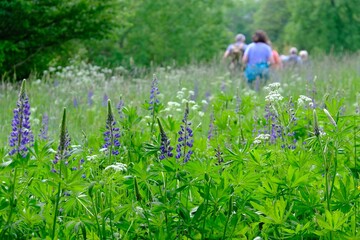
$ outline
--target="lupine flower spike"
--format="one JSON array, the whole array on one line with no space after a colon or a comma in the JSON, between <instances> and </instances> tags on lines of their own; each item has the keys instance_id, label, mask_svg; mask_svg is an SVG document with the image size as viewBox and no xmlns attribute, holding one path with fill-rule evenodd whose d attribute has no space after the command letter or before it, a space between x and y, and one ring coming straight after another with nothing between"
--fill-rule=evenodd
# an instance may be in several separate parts
<instances>
[{"instance_id":1,"label":"lupine flower spike","mask_svg":"<svg viewBox=\"0 0 360 240\"><path fill-rule=\"evenodd\" d=\"M313 111L313 121L314 135L317 137L319 137L320 133L320 131L318 123L318 119L317 114L315 108Z\"/></svg>"},{"instance_id":2,"label":"lupine flower spike","mask_svg":"<svg viewBox=\"0 0 360 240\"><path fill-rule=\"evenodd\" d=\"M158 123L160 131L161 139L161 144L160 149L161 153L160 154L159 159L162 160L168 157L173 157L173 152L172 154L173 147L170 146L170 140L167 136L163 128L159 119L157 118Z\"/></svg>"},{"instance_id":3,"label":"lupine flower spike","mask_svg":"<svg viewBox=\"0 0 360 240\"><path fill-rule=\"evenodd\" d=\"M55 167L59 162L64 161L64 164L66 164L66 160L71 156L71 150L70 146L71 140L67 130L66 121L66 108L64 108L63 112L63 116L61 124L60 136L60 140L57 152L53 161L53 167L52 172L56 173L57 171L55 168Z\"/></svg>"},{"instance_id":4,"label":"lupine flower spike","mask_svg":"<svg viewBox=\"0 0 360 240\"><path fill-rule=\"evenodd\" d=\"M14 116L12 122L12 131L9 138L9 144L11 149L8 155L13 155L17 153L25 158L28 153L29 147L33 144L34 140L33 134L31 130L30 121L30 106L29 99L26 93L25 88L25 80L23 80L19 94L17 102L17 107L13 110Z\"/></svg>"},{"instance_id":5,"label":"lupine flower spike","mask_svg":"<svg viewBox=\"0 0 360 240\"><path fill-rule=\"evenodd\" d=\"M158 103L159 105L159 100L156 96L160 94L158 87L158 80L155 74L153 76L152 86L151 84L150 98L149 105L149 110L152 110L152 115L154 115L155 107Z\"/></svg>"},{"instance_id":6,"label":"lupine flower spike","mask_svg":"<svg viewBox=\"0 0 360 240\"><path fill-rule=\"evenodd\" d=\"M331 115L328 110L324 108L323 110L324 112L327 116L332 125L335 125L333 126L337 127L337 123L336 122Z\"/></svg>"},{"instance_id":7,"label":"lupine flower spike","mask_svg":"<svg viewBox=\"0 0 360 240\"><path fill-rule=\"evenodd\" d=\"M181 159L179 158L183 157L183 162L185 163L189 161L191 156L193 152L191 149L193 146L193 132L190 126L191 126L191 122L188 121L189 109L188 102L186 105L184 116L182 122L184 123L180 126L181 128L182 129L178 132L179 136L176 151L177 152L176 159Z\"/></svg>"},{"instance_id":8,"label":"lupine flower spike","mask_svg":"<svg viewBox=\"0 0 360 240\"><path fill-rule=\"evenodd\" d=\"M159 104L159 100L157 96L160 94L158 87L158 81L156 76L154 73L151 87L150 95L149 106L148 108L151 112L152 119L151 128L151 133L153 133L155 121L157 111L157 107Z\"/></svg>"},{"instance_id":9,"label":"lupine flower spike","mask_svg":"<svg viewBox=\"0 0 360 240\"><path fill-rule=\"evenodd\" d=\"M124 118L124 114L123 111L125 104L124 105L124 101L121 96L120 99L117 105L117 108L120 119Z\"/></svg>"},{"instance_id":10,"label":"lupine flower spike","mask_svg":"<svg viewBox=\"0 0 360 240\"><path fill-rule=\"evenodd\" d=\"M42 117L42 122L40 132L38 136L39 136L39 139L43 140L47 140L48 138L48 115L46 114L45 113Z\"/></svg>"},{"instance_id":11,"label":"lupine flower spike","mask_svg":"<svg viewBox=\"0 0 360 240\"><path fill-rule=\"evenodd\" d=\"M113 115L112 111L111 102L109 98L108 103L108 114L106 124L106 130L104 134L104 137L105 143L102 148L106 150L110 157L111 159L111 155L118 155L119 153L118 148L120 145L119 139L120 137L120 129L116 127L116 122Z\"/></svg>"}]
</instances>

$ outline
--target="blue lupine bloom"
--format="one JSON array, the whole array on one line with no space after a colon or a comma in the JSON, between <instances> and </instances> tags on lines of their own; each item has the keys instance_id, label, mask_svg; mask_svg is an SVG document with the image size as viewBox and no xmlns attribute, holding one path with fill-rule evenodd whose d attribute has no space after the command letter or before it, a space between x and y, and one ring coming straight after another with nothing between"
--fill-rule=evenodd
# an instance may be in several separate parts
<instances>
[{"instance_id":1,"label":"blue lupine bloom","mask_svg":"<svg viewBox=\"0 0 360 240\"><path fill-rule=\"evenodd\" d=\"M159 125L161 138L161 144L160 149L161 153L160 154L159 159L162 160L168 157L173 157L173 152L172 154L173 147L170 146L170 140L167 136L163 128L159 119L157 119Z\"/></svg>"},{"instance_id":2,"label":"blue lupine bloom","mask_svg":"<svg viewBox=\"0 0 360 240\"><path fill-rule=\"evenodd\" d=\"M236 96L236 106L235 111L238 115L240 113L241 103L241 99L238 93Z\"/></svg>"},{"instance_id":3,"label":"blue lupine bloom","mask_svg":"<svg viewBox=\"0 0 360 240\"><path fill-rule=\"evenodd\" d=\"M109 99L107 94L105 93L103 97L102 106L106 106Z\"/></svg>"},{"instance_id":4,"label":"blue lupine bloom","mask_svg":"<svg viewBox=\"0 0 360 240\"><path fill-rule=\"evenodd\" d=\"M66 125L66 108L64 108L62 121L61 125L60 136L60 140L56 155L55 156L54 160L52 161L53 165L52 172L56 173L58 172L55 168L55 167L60 161L64 161L65 165L67 165L67 160L71 155L71 149L70 145L71 141Z\"/></svg>"},{"instance_id":5,"label":"blue lupine bloom","mask_svg":"<svg viewBox=\"0 0 360 240\"><path fill-rule=\"evenodd\" d=\"M195 101L197 99L199 92L199 83L196 81L194 85L194 88L193 93L195 94L191 95L191 100Z\"/></svg>"},{"instance_id":6,"label":"blue lupine bloom","mask_svg":"<svg viewBox=\"0 0 360 240\"><path fill-rule=\"evenodd\" d=\"M76 108L79 106L78 99L75 97L74 96L73 102L73 106Z\"/></svg>"},{"instance_id":7,"label":"blue lupine bloom","mask_svg":"<svg viewBox=\"0 0 360 240\"><path fill-rule=\"evenodd\" d=\"M154 73L153 80L151 86L150 97L149 106L149 110L154 110L156 104L159 104L159 101L157 97L160 93L158 87L158 81L156 76Z\"/></svg>"},{"instance_id":8,"label":"blue lupine bloom","mask_svg":"<svg viewBox=\"0 0 360 240\"><path fill-rule=\"evenodd\" d=\"M210 116L210 120L208 134L208 140L211 140L213 136L214 128L214 119L215 121L214 117L214 113L211 113Z\"/></svg>"},{"instance_id":9,"label":"blue lupine bloom","mask_svg":"<svg viewBox=\"0 0 360 240\"><path fill-rule=\"evenodd\" d=\"M116 127L116 122L113 116L111 105L111 101L109 99L108 102L108 115L106 123L106 130L104 133L104 137L105 143L102 148L105 149L109 152L114 155L118 155L120 151L116 150L120 147L120 140L119 142L120 134L120 129Z\"/></svg>"},{"instance_id":10,"label":"blue lupine bloom","mask_svg":"<svg viewBox=\"0 0 360 240\"><path fill-rule=\"evenodd\" d=\"M87 101L89 106L92 106L93 102L93 96L94 94L92 90L89 90L88 92Z\"/></svg>"},{"instance_id":11,"label":"blue lupine bloom","mask_svg":"<svg viewBox=\"0 0 360 240\"><path fill-rule=\"evenodd\" d=\"M26 93L25 88L25 80L23 80L19 94L17 103L17 107L13 110L14 116L12 122L12 131L9 138L9 144L11 149L8 155L13 155L19 153L22 157L26 157L28 153L28 147L32 145L34 141L33 132L32 134L30 123L30 106L29 99Z\"/></svg>"},{"instance_id":12,"label":"blue lupine bloom","mask_svg":"<svg viewBox=\"0 0 360 240\"><path fill-rule=\"evenodd\" d=\"M117 108L120 119L122 119L124 116L123 109L125 105L123 100L122 99L121 97L120 100L118 104L117 103Z\"/></svg>"},{"instance_id":13,"label":"blue lupine bloom","mask_svg":"<svg viewBox=\"0 0 360 240\"><path fill-rule=\"evenodd\" d=\"M42 117L42 122L40 131L39 135L38 135L41 140L47 140L48 138L48 115L46 114L45 113Z\"/></svg>"},{"instance_id":14,"label":"blue lupine bloom","mask_svg":"<svg viewBox=\"0 0 360 240\"><path fill-rule=\"evenodd\" d=\"M177 156L176 154L176 159L180 159L182 156L185 163L189 161L191 156L193 152L191 149L193 146L193 132L190 126L191 126L191 122L188 121L189 109L188 104L186 104L186 106L184 116L182 122L184 123L180 126L181 130L177 133L179 134L178 143L176 148Z\"/></svg>"}]
</instances>

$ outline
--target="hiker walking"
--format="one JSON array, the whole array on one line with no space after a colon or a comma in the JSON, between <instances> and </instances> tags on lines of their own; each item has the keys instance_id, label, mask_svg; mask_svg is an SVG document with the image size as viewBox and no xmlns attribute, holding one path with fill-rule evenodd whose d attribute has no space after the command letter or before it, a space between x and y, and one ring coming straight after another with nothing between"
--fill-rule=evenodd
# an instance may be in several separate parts
<instances>
[{"instance_id":1,"label":"hiker walking","mask_svg":"<svg viewBox=\"0 0 360 240\"><path fill-rule=\"evenodd\" d=\"M301 59L298 55L298 51L296 47L291 47L289 53L289 55L283 59L284 65L286 67L292 68L300 65L301 63Z\"/></svg>"},{"instance_id":2,"label":"hiker walking","mask_svg":"<svg viewBox=\"0 0 360 240\"><path fill-rule=\"evenodd\" d=\"M259 90L260 84L261 82L265 83L269 77L269 69L270 65L274 63L272 51L271 47L267 44L269 40L266 33L261 30L257 30L252 37L252 43L248 45L245 51L243 58L243 62L246 66L244 74L248 84L252 89Z\"/></svg>"},{"instance_id":3,"label":"hiker walking","mask_svg":"<svg viewBox=\"0 0 360 240\"><path fill-rule=\"evenodd\" d=\"M242 33L236 35L235 40L236 42L228 46L224 54L223 59L225 59L230 58L231 60L229 67L231 70L240 69L241 69L241 60L247 46L245 42L246 38Z\"/></svg>"}]
</instances>

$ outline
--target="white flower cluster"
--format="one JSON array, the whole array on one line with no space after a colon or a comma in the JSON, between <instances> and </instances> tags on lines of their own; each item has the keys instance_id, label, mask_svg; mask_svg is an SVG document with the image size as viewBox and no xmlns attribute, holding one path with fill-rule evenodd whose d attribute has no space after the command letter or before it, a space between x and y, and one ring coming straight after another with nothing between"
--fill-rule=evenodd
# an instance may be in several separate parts
<instances>
[{"instance_id":1,"label":"white flower cluster","mask_svg":"<svg viewBox=\"0 0 360 240\"><path fill-rule=\"evenodd\" d=\"M268 134L261 134L259 135L255 138L255 139L253 143L255 144L259 144L263 141L266 141L270 139L270 135Z\"/></svg>"},{"instance_id":2,"label":"white flower cluster","mask_svg":"<svg viewBox=\"0 0 360 240\"><path fill-rule=\"evenodd\" d=\"M302 95L300 95L297 102L298 102L298 106L306 106L313 107L313 100L310 98L306 96Z\"/></svg>"},{"instance_id":3,"label":"white flower cluster","mask_svg":"<svg viewBox=\"0 0 360 240\"><path fill-rule=\"evenodd\" d=\"M51 67L46 71L43 72L43 75L46 77L54 78L59 81L64 80L71 81L75 84L80 86L84 83L92 84L95 80L101 82L107 79L114 80L119 80L117 77L113 76L113 71L108 68L104 68L94 65L89 64L85 62L78 62L71 60L72 65L64 67L59 66L55 67Z\"/></svg>"},{"instance_id":4,"label":"white flower cluster","mask_svg":"<svg viewBox=\"0 0 360 240\"><path fill-rule=\"evenodd\" d=\"M184 109L181 104L185 104L187 103L189 104L189 108L194 111L198 111L199 116L204 116L204 112L200 111L200 107L196 102L192 100L188 100L188 99L184 97L185 95L186 88L182 88L181 90L177 92L176 97L177 98L181 101L181 103L173 101L169 101L167 104L167 107L163 110L161 111L170 112L176 111L177 112L182 112L185 110ZM190 91L192 90L188 91L188 96L190 97L195 95L194 91ZM207 105L208 104L206 100L202 100L202 103Z\"/></svg>"},{"instance_id":5,"label":"white flower cluster","mask_svg":"<svg viewBox=\"0 0 360 240\"><path fill-rule=\"evenodd\" d=\"M268 95L265 97L265 101L270 103L273 102L277 102L282 100L283 98L283 96L279 93L280 91L280 83L279 83L275 82L277 83L272 83L268 85L268 86L264 88L265 90L269 91Z\"/></svg>"},{"instance_id":6,"label":"white flower cluster","mask_svg":"<svg viewBox=\"0 0 360 240\"><path fill-rule=\"evenodd\" d=\"M105 170L112 169L116 171L117 172L121 171L123 172L127 171L127 165L125 164L116 162L115 164L107 166L105 169Z\"/></svg>"}]
</instances>

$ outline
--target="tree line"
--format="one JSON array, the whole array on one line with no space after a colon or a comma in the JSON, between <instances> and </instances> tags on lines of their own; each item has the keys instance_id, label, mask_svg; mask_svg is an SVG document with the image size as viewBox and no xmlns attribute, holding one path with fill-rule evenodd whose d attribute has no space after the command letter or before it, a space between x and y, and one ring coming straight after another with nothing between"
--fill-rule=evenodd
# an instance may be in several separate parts
<instances>
[{"instance_id":1,"label":"tree line","mask_svg":"<svg viewBox=\"0 0 360 240\"><path fill-rule=\"evenodd\" d=\"M314 0L310 1L296 0L227 0L169 0L165 1L129 0L10 0L0 0L0 72L3 79L20 79L26 77L31 73L41 72L49 66L66 64L70 58L76 56L99 65L112 67L121 65L127 67L131 65L144 66L167 64L184 65L192 62L209 61L225 49L237 33L242 32L247 36L247 41L250 42L252 33L257 29L266 30L273 44L281 51L290 46L306 49L313 54L324 53L354 52L360 48L360 6L357 0Z\"/></svg>"}]
</instances>

